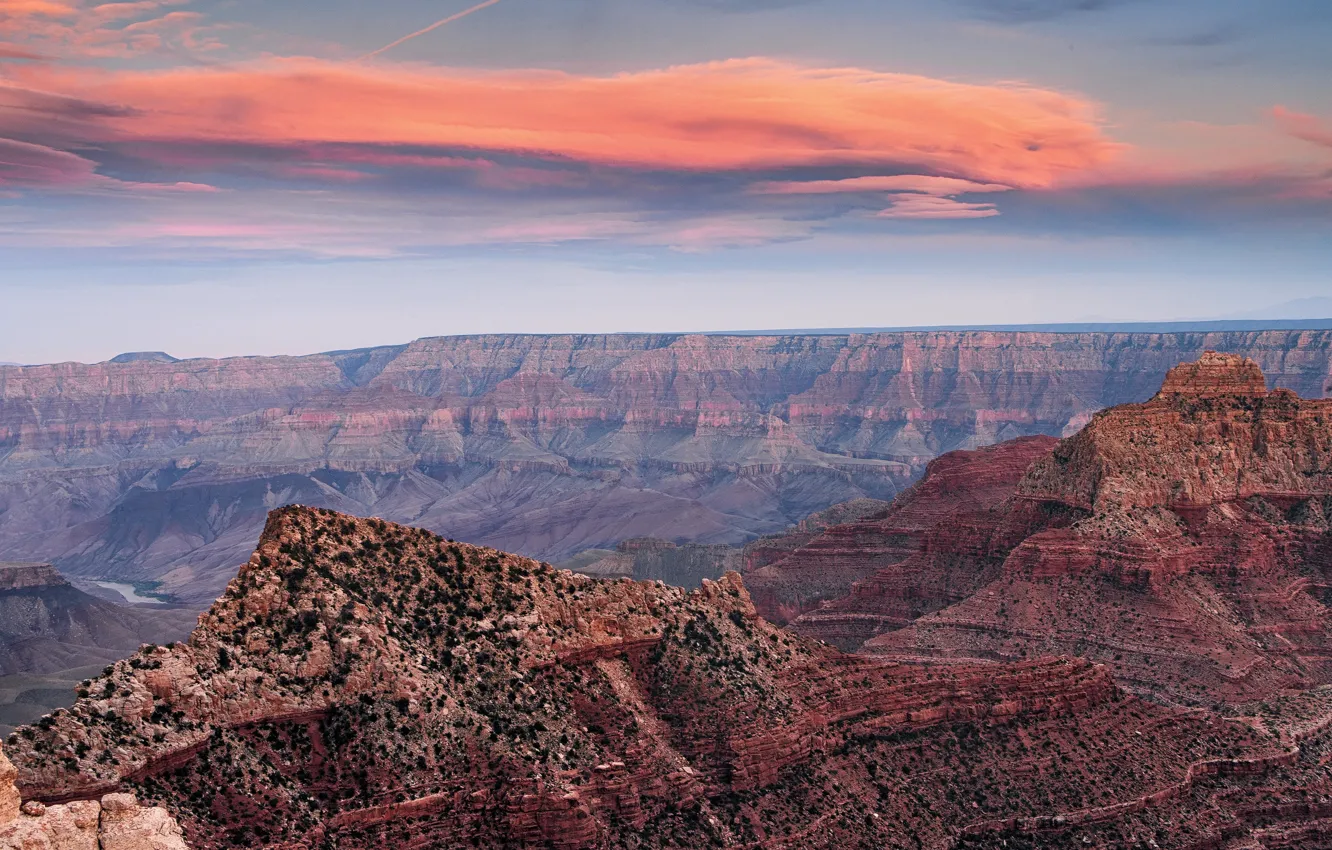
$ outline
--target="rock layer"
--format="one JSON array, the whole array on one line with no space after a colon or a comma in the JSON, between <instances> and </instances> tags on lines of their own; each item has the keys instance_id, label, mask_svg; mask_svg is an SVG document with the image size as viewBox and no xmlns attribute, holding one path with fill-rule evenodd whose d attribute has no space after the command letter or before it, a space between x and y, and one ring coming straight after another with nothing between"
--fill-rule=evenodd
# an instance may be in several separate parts
<instances>
[{"instance_id":1,"label":"rock layer","mask_svg":"<svg viewBox=\"0 0 1332 850\"><path fill-rule=\"evenodd\" d=\"M774 622L785 623L799 616L800 630L847 649L858 645L874 634L906 624L915 617L964 598L977 579L971 571L957 573L941 561L928 570L921 562L934 556L929 539L943 529L952 534L963 533L967 515L995 507L1013 494L1029 466L1057 442L1050 437L1029 437L975 450L951 452L931 462L921 480L883 511L855 522L836 524L815 535L793 535L747 546L745 577L762 615ZM788 551L776 553L782 543L794 544Z\"/></svg>"},{"instance_id":2,"label":"rock layer","mask_svg":"<svg viewBox=\"0 0 1332 850\"><path fill-rule=\"evenodd\" d=\"M0 367L0 550L5 558L52 560L72 575L166 580L164 589L201 605L213 600L248 553L269 509L293 500L422 525L453 536L555 560L643 535L681 542L736 544L784 529L813 511L857 497L891 498L939 454L1032 434L1060 435L1077 428L1101 407L1150 397L1169 367L1212 347L1255 358L1276 385L1320 396L1331 374L1328 331L1150 334L935 332L834 336L493 336L420 340L408 345L304 357L185 360L134 357L120 363Z\"/></svg>"},{"instance_id":3,"label":"rock layer","mask_svg":"<svg viewBox=\"0 0 1332 850\"><path fill-rule=\"evenodd\" d=\"M1324 602L1332 576L1332 540L1328 518L1332 504L1332 400L1305 400L1285 389L1268 391L1257 364L1242 358L1210 353L1169 373L1159 394L1146 403L1119 406L1096 415L1084 429L1037 456L1006 499L988 505L963 505L924 532L924 544L855 585L851 593L795 620L794 628L894 658L1013 659L1052 653L1076 654L1106 663L1128 686L1159 699L1199 704L1242 702L1332 682L1332 631Z\"/></svg>"},{"instance_id":4,"label":"rock layer","mask_svg":"<svg viewBox=\"0 0 1332 850\"><path fill-rule=\"evenodd\" d=\"M505 553L447 541L422 531L305 508L275 511L253 557L185 644L147 649L93 682L76 706L10 738L24 793L52 804L94 799L127 787L172 811L194 847L538 847L573 848L949 846L972 821L1020 819L1142 798L1187 783L1204 763L1226 770L1293 759L1289 745L1264 730L1144 703L1119 691L1101 666L1067 658L926 667L848 655L764 623L735 573L690 593L656 583L598 581Z\"/></svg>"}]
</instances>

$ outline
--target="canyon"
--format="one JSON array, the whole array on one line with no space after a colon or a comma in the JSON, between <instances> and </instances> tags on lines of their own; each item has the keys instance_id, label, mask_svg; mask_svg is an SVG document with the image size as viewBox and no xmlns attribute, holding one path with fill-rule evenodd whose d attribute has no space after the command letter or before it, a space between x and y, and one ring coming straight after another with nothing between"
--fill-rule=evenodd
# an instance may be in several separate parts
<instances>
[{"instance_id":1,"label":"canyon","mask_svg":"<svg viewBox=\"0 0 1332 850\"><path fill-rule=\"evenodd\" d=\"M934 460L922 481L878 517L831 527L748 572L747 579L765 615L848 650L907 660L1013 660L1048 654L1070 654L1104 663L1126 688L1160 701L1191 705L1242 703L1332 683L1332 631L1326 606L1332 569L1332 400L1304 399L1286 389L1269 390L1259 365L1243 357L1210 353L1172 369L1151 401L1109 408L1067 439L1029 438ZM807 603L783 590L827 585L827 593ZM953 494L957 476L977 484Z\"/></svg>"},{"instance_id":2,"label":"canyon","mask_svg":"<svg viewBox=\"0 0 1332 850\"><path fill-rule=\"evenodd\" d=\"M685 846L791 850L806 848L1281 850L1332 848L1332 628L1325 605L1332 568L1332 402L1275 388L1254 359L1208 351L1167 371L1154 396L1098 412L1065 439L1039 434L942 454L893 502L860 497L741 548L634 537L575 566L609 576L597 578L400 524L296 505L270 511L257 547L185 641L149 644L78 684L77 701L6 737L15 777L28 830L95 806L135 812L192 848L459 847L655 850ZM655 571L697 577L693 591L641 574Z\"/></svg>"},{"instance_id":3,"label":"canyon","mask_svg":"<svg viewBox=\"0 0 1332 850\"><path fill-rule=\"evenodd\" d=\"M1044 831L1078 846L1113 847L1163 839L1168 846L1283 824L1308 832L1322 821L1296 798L1319 800L1323 730L1332 718L1332 696L1309 697L1269 725L1153 704L1122 692L1104 666L1057 655L1010 663L921 665L848 654L765 623L734 572L690 592L655 582L591 579L508 553L449 541L424 531L307 507L273 511L256 551L185 643L147 647L81 686L78 703L8 737L20 792L33 806L66 807L128 793L175 818L189 847L636 847L998 847ZM1254 816L1254 802L1289 804L1280 817ZM1161 809L1177 802L1198 812L1182 822Z\"/></svg>"},{"instance_id":4,"label":"canyon","mask_svg":"<svg viewBox=\"0 0 1332 850\"><path fill-rule=\"evenodd\" d=\"M50 564L0 564L0 736L7 735L16 726L34 721L55 708L72 702L75 683L150 642L167 642L185 637L196 622L195 612L187 606L122 606L93 596L73 586Z\"/></svg>"},{"instance_id":5,"label":"canyon","mask_svg":"<svg viewBox=\"0 0 1332 850\"><path fill-rule=\"evenodd\" d=\"M677 544L732 545L783 532L812 513L852 499L890 500L913 482L936 455L1031 435L1066 436L1106 406L1149 399L1171 367L1213 348L1253 358L1274 385L1321 397L1332 374L1328 330L1146 334L933 331L819 336L490 336L422 339L411 344L307 356L180 361L153 353L92 365L0 366L0 558L54 563L71 577L149 584L200 610L218 596L249 553L270 509L295 502L409 523L447 535L556 562L646 536Z\"/></svg>"}]
</instances>

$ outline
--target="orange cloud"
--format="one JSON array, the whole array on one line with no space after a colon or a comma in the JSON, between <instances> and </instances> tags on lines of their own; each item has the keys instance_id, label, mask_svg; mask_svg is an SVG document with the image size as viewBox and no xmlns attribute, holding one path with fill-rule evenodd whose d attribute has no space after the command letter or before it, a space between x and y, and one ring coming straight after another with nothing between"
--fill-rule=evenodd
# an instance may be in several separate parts
<instances>
[{"instance_id":1,"label":"orange cloud","mask_svg":"<svg viewBox=\"0 0 1332 850\"><path fill-rule=\"evenodd\" d=\"M138 0L97 4L82 0L0 0L0 34L28 48L39 50L47 57L64 56L85 60L97 58L128 57L152 53L171 54L208 54L222 47L213 34L219 27L206 25L201 14L195 12L167 11L165 7L185 5L191 0Z\"/></svg>"},{"instance_id":2,"label":"orange cloud","mask_svg":"<svg viewBox=\"0 0 1332 850\"><path fill-rule=\"evenodd\" d=\"M69 4L52 0L0 0L0 18L11 17L15 18L36 16L53 17L67 17L75 14L77 10Z\"/></svg>"},{"instance_id":3,"label":"orange cloud","mask_svg":"<svg viewBox=\"0 0 1332 850\"><path fill-rule=\"evenodd\" d=\"M850 68L815 69L764 59L736 60L601 77L541 71L479 71L411 66L376 66L290 59L237 67L194 67L155 72L28 71L43 89L133 109L133 116L105 119L115 139L420 145L508 152L621 166L691 170L734 170L807 166L908 167L1006 186L1042 187L1111 161L1122 147L1105 136L1089 103L1061 93L1018 84L975 85Z\"/></svg>"}]
</instances>

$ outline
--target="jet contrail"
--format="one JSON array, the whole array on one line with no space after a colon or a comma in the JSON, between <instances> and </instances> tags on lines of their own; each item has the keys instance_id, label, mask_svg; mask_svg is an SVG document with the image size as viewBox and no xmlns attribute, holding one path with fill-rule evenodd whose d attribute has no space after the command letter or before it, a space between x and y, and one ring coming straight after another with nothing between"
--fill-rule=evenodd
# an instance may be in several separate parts
<instances>
[{"instance_id":1,"label":"jet contrail","mask_svg":"<svg viewBox=\"0 0 1332 850\"><path fill-rule=\"evenodd\" d=\"M372 58L413 39L500 2L500 0L486 0L472 7L436 22L422 29L405 36L383 47L359 57L357 61L361 61Z\"/></svg>"}]
</instances>

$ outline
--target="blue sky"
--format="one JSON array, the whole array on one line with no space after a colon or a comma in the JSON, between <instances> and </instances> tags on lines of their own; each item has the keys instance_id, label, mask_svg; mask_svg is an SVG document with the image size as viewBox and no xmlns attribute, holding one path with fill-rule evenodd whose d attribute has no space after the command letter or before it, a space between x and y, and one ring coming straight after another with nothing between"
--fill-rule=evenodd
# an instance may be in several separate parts
<instances>
[{"instance_id":1,"label":"blue sky","mask_svg":"<svg viewBox=\"0 0 1332 850\"><path fill-rule=\"evenodd\" d=\"M178 356L291 353L465 332L665 330L1233 317L1332 289L1332 3L1147 0L807 0L502 0L375 54L472 4L417 0L333 2L0 0L0 361L100 360L126 349L167 349Z\"/></svg>"}]
</instances>

